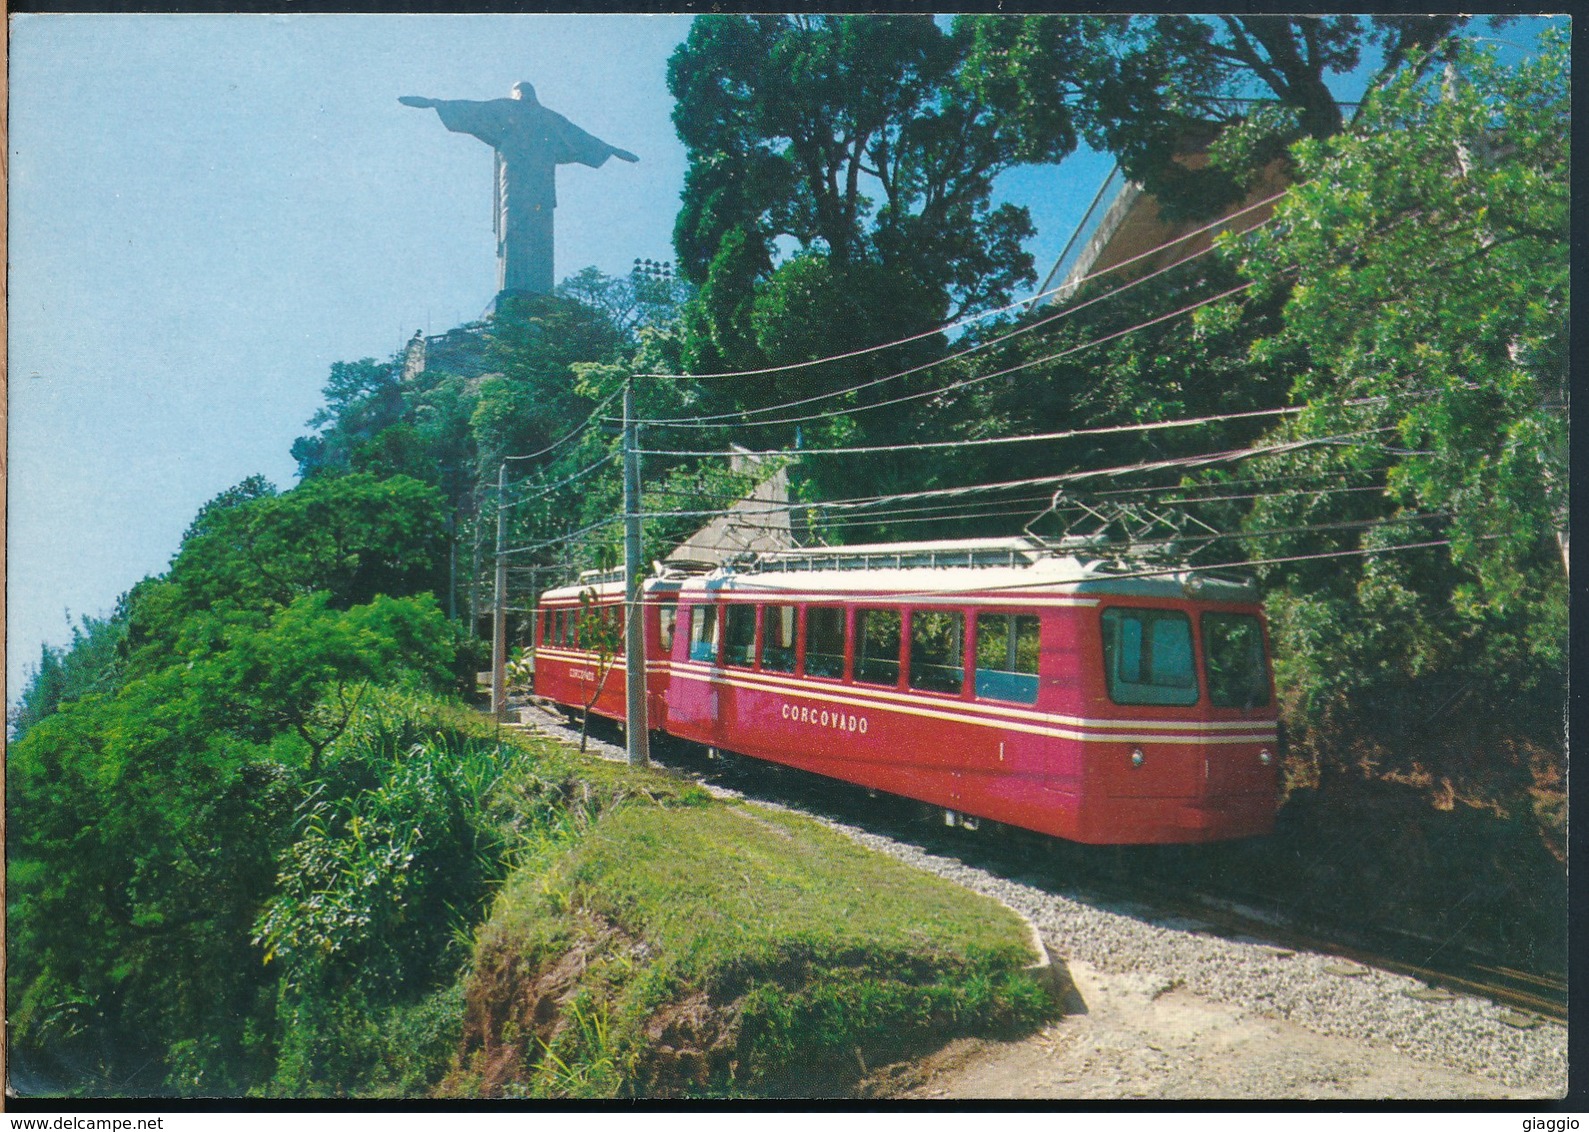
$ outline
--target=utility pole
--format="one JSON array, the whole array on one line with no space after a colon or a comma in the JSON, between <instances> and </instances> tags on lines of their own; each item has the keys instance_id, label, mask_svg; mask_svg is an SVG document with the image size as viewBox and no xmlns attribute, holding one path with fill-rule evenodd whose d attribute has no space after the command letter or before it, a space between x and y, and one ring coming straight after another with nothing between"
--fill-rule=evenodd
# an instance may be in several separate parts
<instances>
[{"instance_id":1,"label":"utility pole","mask_svg":"<svg viewBox=\"0 0 1589 1132\"><path fill-rule=\"evenodd\" d=\"M493 622L492 677L491 699L493 715L499 721L505 718L507 706L505 676L506 652L506 561L504 555L505 487L506 460L499 465L496 505L494 613Z\"/></svg>"},{"instance_id":2,"label":"utility pole","mask_svg":"<svg viewBox=\"0 0 1589 1132\"><path fill-rule=\"evenodd\" d=\"M646 683L641 561L641 535L639 459L633 395L633 375L626 377L624 395L624 424L625 602L626 717L628 763L632 766L643 767L649 764L649 738L646 705Z\"/></svg>"}]
</instances>

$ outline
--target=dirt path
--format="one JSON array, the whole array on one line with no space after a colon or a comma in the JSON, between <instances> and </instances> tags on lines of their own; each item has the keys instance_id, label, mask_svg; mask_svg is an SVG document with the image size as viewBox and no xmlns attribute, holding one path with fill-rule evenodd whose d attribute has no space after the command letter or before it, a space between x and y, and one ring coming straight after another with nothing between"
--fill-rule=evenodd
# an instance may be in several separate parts
<instances>
[{"instance_id":1,"label":"dirt path","mask_svg":"<svg viewBox=\"0 0 1589 1132\"><path fill-rule=\"evenodd\" d=\"M1025 1099L1096 1098L1433 1099L1506 1098L1523 1095L1490 1080L1417 1061L1395 1051L1313 1033L1291 1023L1199 997L1160 980L1139 975L1112 975L1075 961L1069 970L1088 1012L1066 1017L1030 1038L1016 1042L958 1041L924 1060L893 1066L874 1075L864 1091L872 1095L916 1099L1020 1098Z\"/></svg>"}]
</instances>

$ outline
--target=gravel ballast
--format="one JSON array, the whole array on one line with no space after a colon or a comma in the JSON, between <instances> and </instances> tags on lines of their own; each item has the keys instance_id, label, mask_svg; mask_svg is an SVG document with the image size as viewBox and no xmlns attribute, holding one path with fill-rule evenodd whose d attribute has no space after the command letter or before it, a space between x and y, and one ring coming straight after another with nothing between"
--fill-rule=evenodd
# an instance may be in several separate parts
<instances>
[{"instance_id":1,"label":"gravel ballast","mask_svg":"<svg viewBox=\"0 0 1589 1132\"><path fill-rule=\"evenodd\" d=\"M1308 951L1292 951L1257 940L1226 939L1184 922L1129 914L1000 876L910 844L816 814L810 815L867 846L1007 904L1035 924L1056 959L1080 961L1104 972L1149 977L1206 999L1293 1024L1315 1033L1393 1049L1420 1061L1493 1080L1510 1091L1539 1098L1563 1097L1567 1086L1567 1029L1547 1019L1527 1028L1514 1024L1530 1020L1490 1001L1460 994L1443 1001L1426 1001L1410 996L1425 985L1419 980ZM522 714L528 728L577 743L579 734L550 713L529 707ZM623 749L591 737L589 752L607 758L625 758ZM714 793L740 798L738 792L707 784Z\"/></svg>"}]
</instances>

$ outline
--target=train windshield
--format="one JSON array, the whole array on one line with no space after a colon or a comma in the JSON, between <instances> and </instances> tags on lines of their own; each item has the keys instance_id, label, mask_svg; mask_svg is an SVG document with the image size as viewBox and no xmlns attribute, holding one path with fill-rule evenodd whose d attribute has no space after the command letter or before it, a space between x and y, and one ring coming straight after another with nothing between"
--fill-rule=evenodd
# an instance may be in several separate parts
<instances>
[{"instance_id":1,"label":"train windshield","mask_svg":"<svg viewBox=\"0 0 1589 1132\"><path fill-rule=\"evenodd\" d=\"M1257 618L1247 614L1204 613L1201 619L1207 681L1211 703L1215 706L1249 709L1270 706L1271 694L1265 659L1262 629Z\"/></svg>"},{"instance_id":2,"label":"train windshield","mask_svg":"<svg viewBox=\"0 0 1589 1132\"><path fill-rule=\"evenodd\" d=\"M1197 701L1198 689L1194 666L1190 620L1185 613L1169 610L1108 608L1102 613L1103 647L1110 696L1117 704L1191 705Z\"/></svg>"}]
</instances>

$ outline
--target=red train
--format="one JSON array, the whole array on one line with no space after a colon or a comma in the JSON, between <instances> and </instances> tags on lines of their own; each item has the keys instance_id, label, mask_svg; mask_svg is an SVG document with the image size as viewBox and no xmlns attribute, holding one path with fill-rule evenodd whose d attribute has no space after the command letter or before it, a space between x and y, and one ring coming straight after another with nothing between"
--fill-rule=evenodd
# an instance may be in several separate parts
<instances>
[{"instance_id":1,"label":"red train","mask_svg":"<svg viewBox=\"0 0 1589 1132\"><path fill-rule=\"evenodd\" d=\"M1184 569L1152 574L1061 545L1021 538L790 550L702 576L653 577L644 584L649 726L685 739L941 806L948 821L969 824L980 818L1093 844L1199 842L1269 833L1278 791L1277 716L1262 609L1250 583ZM608 578L544 593L536 627L535 692L562 705L579 709L597 689L593 712L625 718L622 652L604 673L601 656L579 645L580 593L590 591L598 614L621 622L622 581Z\"/></svg>"}]
</instances>

